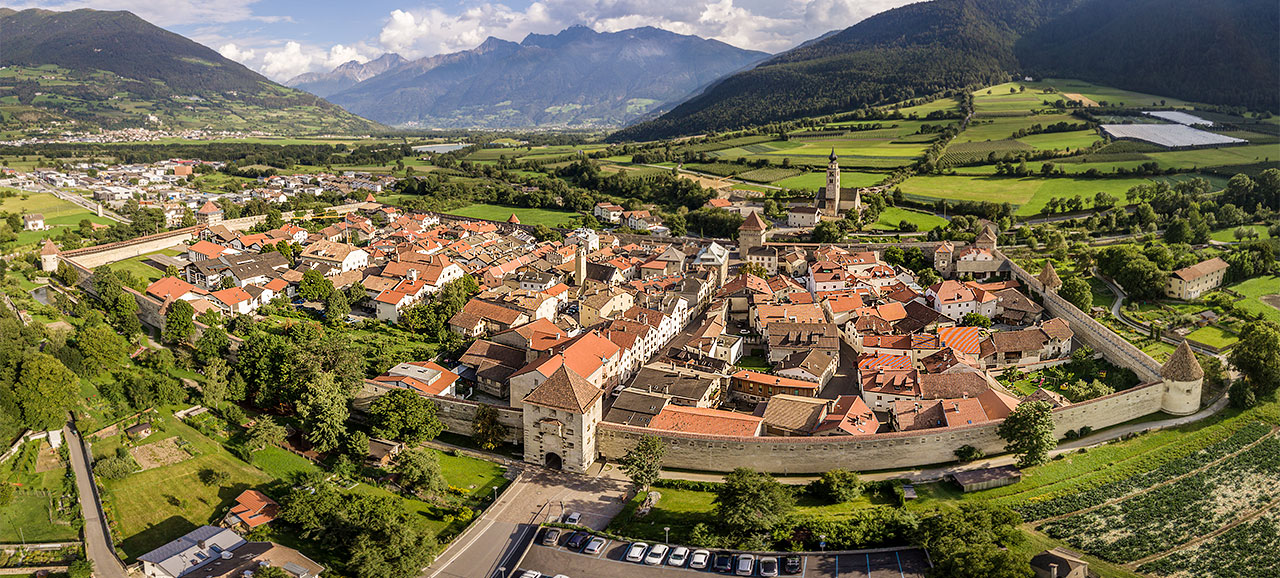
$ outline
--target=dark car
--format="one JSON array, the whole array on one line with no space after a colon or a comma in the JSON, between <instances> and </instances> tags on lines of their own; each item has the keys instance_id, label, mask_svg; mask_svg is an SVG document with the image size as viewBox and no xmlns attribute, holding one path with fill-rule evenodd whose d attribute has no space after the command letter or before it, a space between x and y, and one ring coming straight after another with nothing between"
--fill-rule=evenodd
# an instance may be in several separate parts
<instances>
[{"instance_id":1,"label":"dark car","mask_svg":"<svg viewBox=\"0 0 1280 578\"><path fill-rule=\"evenodd\" d=\"M798 575L802 570L802 562L800 556L787 556L782 559L782 573L788 575Z\"/></svg>"},{"instance_id":2,"label":"dark car","mask_svg":"<svg viewBox=\"0 0 1280 578\"><path fill-rule=\"evenodd\" d=\"M544 546L553 546L557 545L559 538L561 534L561 530L557 528L547 528L544 529L540 543Z\"/></svg>"},{"instance_id":3,"label":"dark car","mask_svg":"<svg viewBox=\"0 0 1280 578\"><path fill-rule=\"evenodd\" d=\"M568 548L576 551L581 549L591 537L590 533L578 531L580 532L575 532L570 536L565 545Z\"/></svg>"},{"instance_id":4,"label":"dark car","mask_svg":"<svg viewBox=\"0 0 1280 578\"><path fill-rule=\"evenodd\" d=\"M715 554L712 569L717 572L722 573L729 573L733 571L733 555L727 552L719 552Z\"/></svg>"}]
</instances>

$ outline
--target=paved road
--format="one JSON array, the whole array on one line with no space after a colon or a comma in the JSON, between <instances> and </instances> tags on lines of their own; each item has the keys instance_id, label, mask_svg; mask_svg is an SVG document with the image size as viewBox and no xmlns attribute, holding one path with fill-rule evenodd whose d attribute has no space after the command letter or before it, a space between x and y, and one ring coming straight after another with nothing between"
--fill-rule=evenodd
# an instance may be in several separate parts
<instances>
[{"instance_id":1,"label":"paved road","mask_svg":"<svg viewBox=\"0 0 1280 578\"><path fill-rule=\"evenodd\" d=\"M583 525L602 530L624 505L623 499L627 484L611 477L590 477L548 470L527 465L493 506L465 532L452 543L423 574L424 578L485 578L496 576L499 568L513 569L535 534L537 525L550 519L559 519L564 512L581 512Z\"/></svg>"},{"instance_id":2,"label":"paved road","mask_svg":"<svg viewBox=\"0 0 1280 578\"><path fill-rule=\"evenodd\" d=\"M64 438L69 447L69 452L76 479L82 513L85 521L84 528L84 538L88 559L93 562L95 578L126 578L127 574L116 557L107 537L109 533L104 516L95 497L96 493L81 437L73 428L68 426L63 429Z\"/></svg>"},{"instance_id":3,"label":"paved road","mask_svg":"<svg viewBox=\"0 0 1280 578\"><path fill-rule=\"evenodd\" d=\"M1062 443L1049 453L1051 457L1085 448L1091 448L1134 433L1170 428L1195 422L1214 415L1227 407L1229 399L1224 395L1213 404L1191 415L1171 418L1156 421L1125 424L1110 428L1087 437ZM907 479L916 482L926 482L939 480L957 472L1014 464L1016 460L1012 455L1006 454L966 464L909 470L898 470L886 472L860 473L859 478L865 480ZM699 473L663 470L662 477L666 479L681 479L695 481L723 481L723 475L716 473ZM816 476L777 477L780 482L790 484L806 484L816 479Z\"/></svg>"}]
</instances>

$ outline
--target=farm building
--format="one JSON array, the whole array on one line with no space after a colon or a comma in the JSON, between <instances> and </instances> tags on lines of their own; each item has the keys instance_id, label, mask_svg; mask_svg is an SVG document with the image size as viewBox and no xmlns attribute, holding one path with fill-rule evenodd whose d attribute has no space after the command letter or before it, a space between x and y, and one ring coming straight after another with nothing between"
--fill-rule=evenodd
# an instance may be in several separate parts
<instances>
[{"instance_id":1,"label":"farm building","mask_svg":"<svg viewBox=\"0 0 1280 578\"><path fill-rule=\"evenodd\" d=\"M1013 484L1020 481L1021 475L1020 470L1013 466L1000 466L991 468L958 472L952 475L955 482L961 486L964 492L969 492L989 489Z\"/></svg>"},{"instance_id":2,"label":"farm building","mask_svg":"<svg viewBox=\"0 0 1280 578\"><path fill-rule=\"evenodd\" d=\"M144 422L130 427L125 430L125 432L129 437L136 438L144 438L152 434L152 426L150 422Z\"/></svg>"},{"instance_id":3,"label":"farm building","mask_svg":"<svg viewBox=\"0 0 1280 578\"><path fill-rule=\"evenodd\" d=\"M1036 578L1086 578L1090 575L1087 562L1083 561L1078 554L1062 548L1054 548L1056 549L1043 551L1032 558L1031 563L1032 568L1035 573Z\"/></svg>"},{"instance_id":4,"label":"farm building","mask_svg":"<svg viewBox=\"0 0 1280 578\"><path fill-rule=\"evenodd\" d=\"M395 458L404 448L404 444L399 442L392 441L375 438L370 440L369 445L370 447L367 461L371 466L383 468L389 467L393 463Z\"/></svg>"}]
</instances>

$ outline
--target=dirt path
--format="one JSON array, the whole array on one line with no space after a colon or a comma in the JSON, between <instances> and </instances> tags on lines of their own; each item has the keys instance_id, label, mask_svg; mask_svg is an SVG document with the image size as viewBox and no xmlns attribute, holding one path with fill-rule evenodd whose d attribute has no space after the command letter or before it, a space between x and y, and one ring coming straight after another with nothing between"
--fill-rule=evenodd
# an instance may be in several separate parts
<instances>
[{"instance_id":1,"label":"dirt path","mask_svg":"<svg viewBox=\"0 0 1280 578\"><path fill-rule=\"evenodd\" d=\"M1243 523L1248 522L1261 516L1280 505L1280 497L1278 497L1262 508L1235 520L1204 536L1194 539L1169 550L1146 557L1125 565L1125 567L1134 570L1139 566L1148 562L1166 557L1179 551L1187 549L1208 541L1222 534Z\"/></svg>"},{"instance_id":2,"label":"dirt path","mask_svg":"<svg viewBox=\"0 0 1280 578\"><path fill-rule=\"evenodd\" d=\"M1033 523L1037 525L1042 525L1080 514L1088 513L1104 507L1128 500L1148 493L1154 490L1171 484L1193 475L1200 473L1224 461L1249 450L1272 437L1280 428L1273 426L1270 432L1266 435L1236 451L1211 462L1197 469L1145 488L1140 491L1106 501L1100 504L1065 514L1039 520Z\"/></svg>"}]
</instances>

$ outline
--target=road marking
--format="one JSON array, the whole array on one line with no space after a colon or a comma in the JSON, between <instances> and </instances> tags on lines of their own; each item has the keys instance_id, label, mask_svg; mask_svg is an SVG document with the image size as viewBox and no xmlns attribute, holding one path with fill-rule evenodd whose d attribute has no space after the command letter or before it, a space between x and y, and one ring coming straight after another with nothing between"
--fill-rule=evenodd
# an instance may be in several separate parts
<instances>
[{"instance_id":1,"label":"road marking","mask_svg":"<svg viewBox=\"0 0 1280 578\"><path fill-rule=\"evenodd\" d=\"M486 524L483 530L478 530L472 534L466 544L454 551L446 563L440 566L438 570L430 575L428 578L435 578L449 566L481 536L492 527L495 521L495 517L506 510L515 501L514 498L525 487L517 487L508 495L504 495L498 500L502 502L502 498L509 498L505 503L501 504L500 509L496 507L491 507L484 519ZM513 485L517 483L523 474L523 472L512 481ZM429 566L424 569L424 571L430 568ZM460 545L455 542L454 546ZM451 550L455 548L450 547Z\"/></svg>"}]
</instances>

